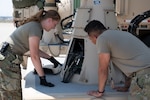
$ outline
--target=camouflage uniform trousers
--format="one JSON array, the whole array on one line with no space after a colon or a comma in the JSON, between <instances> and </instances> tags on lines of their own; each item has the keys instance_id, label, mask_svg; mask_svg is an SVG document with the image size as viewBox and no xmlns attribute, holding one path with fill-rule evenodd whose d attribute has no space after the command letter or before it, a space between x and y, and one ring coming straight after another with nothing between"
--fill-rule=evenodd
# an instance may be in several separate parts
<instances>
[{"instance_id":1,"label":"camouflage uniform trousers","mask_svg":"<svg viewBox=\"0 0 150 100\"><path fill-rule=\"evenodd\" d=\"M133 77L131 82L130 89L131 97L132 95L135 99L133 100L150 100L150 68L146 68L146 69L140 71L136 73L135 77Z\"/></svg>"},{"instance_id":2,"label":"camouflage uniform trousers","mask_svg":"<svg viewBox=\"0 0 150 100\"><path fill-rule=\"evenodd\" d=\"M7 50L4 57L1 53L0 56L0 100L22 100L22 95L21 80L21 73L20 64L18 64L14 62L16 59L16 55L15 55L8 51Z\"/></svg>"}]
</instances>

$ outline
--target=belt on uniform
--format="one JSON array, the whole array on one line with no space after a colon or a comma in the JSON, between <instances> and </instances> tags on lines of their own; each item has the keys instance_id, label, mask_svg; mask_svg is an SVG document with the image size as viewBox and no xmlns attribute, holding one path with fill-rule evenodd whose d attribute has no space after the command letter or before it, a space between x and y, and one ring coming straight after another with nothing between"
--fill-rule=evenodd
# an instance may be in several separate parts
<instances>
[{"instance_id":1,"label":"belt on uniform","mask_svg":"<svg viewBox=\"0 0 150 100\"><path fill-rule=\"evenodd\" d=\"M11 50L10 44L7 42L3 42L1 48L0 49L0 53L4 55L5 55L5 53L6 51L12 53L13 55L17 55Z\"/></svg>"},{"instance_id":2,"label":"belt on uniform","mask_svg":"<svg viewBox=\"0 0 150 100\"><path fill-rule=\"evenodd\" d=\"M139 71L135 72L132 72L134 73L130 76L134 77L138 75L140 75L146 73L150 73L150 67L146 68L145 68Z\"/></svg>"},{"instance_id":3,"label":"belt on uniform","mask_svg":"<svg viewBox=\"0 0 150 100\"><path fill-rule=\"evenodd\" d=\"M7 49L8 49L9 45L9 43L5 42L1 45L3 46L0 48L0 53L3 54L4 54Z\"/></svg>"},{"instance_id":4,"label":"belt on uniform","mask_svg":"<svg viewBox=\"0 0 150 100\"><path fill-rule=\"evenodd\" d=\"M10 43L5 42L3 44L2 42L2 47L0 49L1 60L3 60L2 57L3 55L3 58L6 58L9 59L12 63L19 64L17 63L16 62L17 55L14 53L13 53L9 44Z\"/></svg>"}]
</instances>

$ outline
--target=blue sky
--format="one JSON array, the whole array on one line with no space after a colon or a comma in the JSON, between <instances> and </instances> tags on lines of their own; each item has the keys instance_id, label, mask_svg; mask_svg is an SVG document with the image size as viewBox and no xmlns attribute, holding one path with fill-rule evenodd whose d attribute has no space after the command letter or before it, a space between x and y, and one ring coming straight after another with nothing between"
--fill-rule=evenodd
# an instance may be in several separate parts
<instances>
[{"instance_id":1,"label":"blue sky","mask_svg":"<svg viewBox=\"0 0 150 100\"><path fill-rule=\"evenodd\" d=\"M0 7L0 16L12 16L13 11L12 0L1 0Z\"/></svg>"}]
</instances>

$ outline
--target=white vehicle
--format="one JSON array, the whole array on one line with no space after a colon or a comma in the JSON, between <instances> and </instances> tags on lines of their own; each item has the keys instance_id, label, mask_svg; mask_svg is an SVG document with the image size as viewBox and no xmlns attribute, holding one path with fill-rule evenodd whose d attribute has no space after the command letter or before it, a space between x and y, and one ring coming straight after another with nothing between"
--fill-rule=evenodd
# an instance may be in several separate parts
<instances>
[{"instance_id":1,"label":"white vehicle","mask_svg":"<svg viewBox=\"0 0 150 100\"><path fill-rule=\"evenodd\" d=\"M150 18L149 19L150 13L149 15L150 11L149 12L150 8L149 5L150 1L148 0L142 0L144 1L138 0L116 0L115 8L116 8L117 19L118 25L119 28L124 31L128 31L133 32L133 34L139 37L146 45L150 47ZM134 25L130 25L134 23L136 25L132 26ZM130 28L129 30L127 29Z\"/></svg>"},{"instance_id":2,"label":"white vehicle","mask_svg":"<svg viewBox=\"0 0 150 100\"><path fill-rule=\"evenodd\" d=\"M109 77L107 82L106 91L105 95L100 99L91 97L86 94L87 91L93 89L97 89L98 81L97 68L98 70L98 58L96 52L96 46L91 43L83 29L88 22L94 19L99 20L109 29L121 29L127 31L129 25L131 20L137 15L147 10L142 11L137 9L136 5L144 3L140 0L61 0L59 1L63 3L57 3L59 0L45 0L45 4L43 0L34 0L39 1L34 4L30 6L21 8L14 8L14 21L17 25L20 20L27 18L38 11L42 4L43 4L45 10L50 9L54 9L59 11L61 16L65 19L66 22L60 24L68 23L66 24L71 26L72 29L71 34L66 38L71 40L67 45L57 43L55 46L50 43L50 37L45 32L45 34L42 40L48 44L41 45L41 49L47 51L49 47L57 47L53 49L55 52L60 45L62 50L66 46L64 54L66 55L63 61L63 67L61 73L57 75L52 76L50 75L49 79L55 82L56 86L53 88L46 88L36 85L37 77L29 73L25 77L27 83L29 81L33 84L26 83L27 86L33 87L32 89L26 89L25 87L24 98L26 100L38 99L42 100L46 99L51 100L49 99L64 100L101 100L105 99L106 100L128 100L129 94L128 92L125 93L117 92L111 88L112 82L116 85L123 85L124 79L124 75L110 63L110 68ZM149 29L149 24L150 20L144 20L141 25L141 27L137 29L139 30L144 28ZM56 30L63 33L65 31L61 29L65 26L62 26ZM145 7L149 7L149 0L145 0L144 4L148 3ZM32 90L33 95L27 92ZM43 64L44 65L48 64L45 61ZM31 81L32 76L35 79ZM66 39L65 35L62 39ZM31 67L33 65L29 64L31 65L26 65ZM52 33L56 32L54 29ZM12 0L15 1L21 1L19 0ZM136 9L136 13L133 11ZM34 92L36 96L33 96ZM30 1L35 1L33 0L27 0ZM70 25L70 20L72 22ZM134 9L131 8L134 6ZM16 17L19 16L19 18ZM62 53L57 53L60 54ZM28 71L28 66L27 69Z\"/></svg>"}]
</instances>

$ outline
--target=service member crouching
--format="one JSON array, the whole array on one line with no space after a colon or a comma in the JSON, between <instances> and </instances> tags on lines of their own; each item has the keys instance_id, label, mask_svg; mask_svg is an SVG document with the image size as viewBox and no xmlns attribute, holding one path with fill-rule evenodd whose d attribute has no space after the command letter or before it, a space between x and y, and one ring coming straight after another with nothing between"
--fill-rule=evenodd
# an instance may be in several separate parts
<instances>
[{"instance_id":1,"label":"service member crouching","mask_svg":"<svg viewBox=\"0 0 150 100\"><path fill-rule=\"evenodd\" d=\"M25 53L29 51L30 53L31 60L33 64L35 69L37 72L39 76L40 81L40 85L51 87L52 87L56 86L50 82L47 82L45 74L43 70L41 62L40 57L47 59L53 63L55 68L57 68L61 69L61 64L53 57L40 50L39 49L39 44L43 34L43 30L48 31L49 31L52 29L54 29L59 22L61 18L57 11L51 10L46 11L42 9L36 14L30 18L21 23L21 24L8 38L5 43L2 44L0 56L0 100L20 100L24 99L22 97L21 78L21 70L20 65L22 62L22 58L24 54Z\"/></svg>"},{"instance_id":2,"label":"service member crouching","mask_svg":"<svg viewBox=\"0 0 150 100\"><path fill-rule=\"evenodd\" d=\"M132 83L131 81L131 85L127 85L127 88L131 87L129 92L130 92L133 98L133 96L137 99L130 99L133 100L150 100L150 50L143 42L133 35L131 33L117 30L107 30L105 26L100 22L96 20L93 20L87 24L85 28L85 32L87 32L90 40L96 45L99 59L99 63L98 72L99 77L98 79L99 81L98 86L98 90L94 91L89 91L89 93L88 94L96 97L100 97L104 95L106 82L107 81L108 73L108 68L110 61L124 73L129 79L130 76Z\"/></svg>"}]
</instances>

